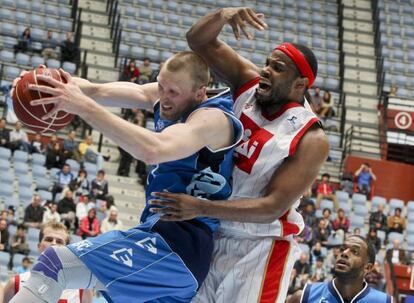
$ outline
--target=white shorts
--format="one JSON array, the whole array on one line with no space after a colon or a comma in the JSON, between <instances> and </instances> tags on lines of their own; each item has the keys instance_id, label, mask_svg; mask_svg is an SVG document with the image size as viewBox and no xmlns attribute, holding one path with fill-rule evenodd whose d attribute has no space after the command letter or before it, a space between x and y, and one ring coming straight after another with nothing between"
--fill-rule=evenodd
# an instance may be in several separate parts
<instances>
[{"instance_id":1,"label":"white shorts","mask_svg":"<svg viewBox=\"0 0 414 303\"><path fill-rule=\"evenodd\" d=\"M191 302L204 303L229 303L233 302L242 303L251 303L255 302L266 303L284 303L286 298L289 285L291 272L294 264L300 254L300 249L294 238L288 238L283 240L271 238L249 239L218 234L214 242L214 249L211 267L206 279L200 288L197 295Z\"/></svg>"}]
</instances>

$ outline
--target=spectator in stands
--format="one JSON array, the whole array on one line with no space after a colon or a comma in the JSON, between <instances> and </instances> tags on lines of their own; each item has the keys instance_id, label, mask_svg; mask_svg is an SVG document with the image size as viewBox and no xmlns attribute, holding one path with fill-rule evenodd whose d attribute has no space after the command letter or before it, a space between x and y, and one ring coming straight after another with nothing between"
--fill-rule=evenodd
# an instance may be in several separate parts
<instances>
[{"instance_id":1,"label":"spectator in stands","mask_svg":"<svg viewBox=\"0 0 414 303\"><path fill-rule=\"evenodd\" d=\"M83 218L80 222L79 235L84 239L87 237L93 237L97 236L100 232L100 229L99 222L96 216L96 210L91 208L88 212L87 216Z\"/></svg>"},{"instance_id":2,"label":"spectator in stands","mask_svg":"<svg viewBox=\"0 0 414 303\"><path fill-rule=\"evenodd\" d=\"M369 163L363 163L360 167L355 173L356 178L357 176L358 191L361 193L366 195L369 200L371 193L371 187L372 189L371 183L377 179L370 166Z\"/></svg>"},{"instance_id":3,"label":"spectator in stands","mask_svg":"<svg viewBox=\"0 0 414 303\"><path fill-rule=\"evenodd\" d=\"M76 136L76 132L75 130L71 130L68 134L66 139L63 142L63 152L65 160L66 162L66 159L72 159L79 160L78 145L75 140Z\"/></svg>"},{"instance_id":4,"label":"spectator in stands","mask_svg":"<svg viewBox=\"0 0 414 303\"><path fill-rule=\"evenodd\" d=\"M51 58L53 59L57 59L58 55L57 56L56 48L58 45L58 41L54 38L53 37L53 32L49 30L48 32L47 30L47 36L45 40L42 43L43 48L41 53L45 61Z\"/></svg>"},{"instance_id":5,"label":"spectator in stands","mask_svg":"<svg viewBox=\"0 0 414 303\"><path fill-rule=\"evenodd\" d=\"M18 253L27 255L30 251L28 244L26 240L26 229L24 225L19 225L16 230L16 234L12 236L12 239L10 247L11 253L14 254Z\"/></svg>"},{"instance_id":6,"label":"spectator in stands","mask_svg":"<svg viewBox=\"0 0 414 303\"><path fill-rule=\"evenodd\" d=\"M9 206L8 209L3 211L5 215L5 217L2 216L0 219L4 219L8 222L7 223L8 226L13 225L17 225L17 218L15 216L15 211L13 206Z\"/></svg>"},{"instance_id":7,"label":"spectator in stands","mask_svg":"<svg viewBox=\"0 0 414 303\"><path fill-rule=\"evenodd\" d=\"M334 221L333 219L332 226L332 227L334 231L343 230L345 234L346 232L347 234L350 225L350 221L349 218L346 217L345 214L344 210L340 208L337 213L337 216Z\"/></svg>"},{"instance_id":8,"label":"spectator in stands","mask_svg":"<svg viewBox=\"0 0 414 303\"><path fill-rule=\"evenodd\" d=\"M291 272L290 280L289 285L288 294L293 294L297 291L303 288L303 284L302 286L301 283L299 276L298 276L296 271L294 267Z\"/></svg>"},{"instance_id":9,"label":"spectator in stands","mask_svg":"<svg viewBox=\"0 0 414 303\"><path fill-rule=\"evenodd\" d=\"M35 194L32 199L32 203L27 206L25 210L24 221L25 226L28 227L36 228L40 228L41 224L42 224L44 211L45 211L41 204L41 197L37 194Z\"/></svg>"},{"instance_id":10,"label":"spectator in stands","mask_svg":"<svg viewBox=\"0 0 414 303\"><path fill-rule=\"evenodd\" d=\"M386 255L386 259L388 263L399 264L406 264L407 262L405 252L405 250L401 249L400 245L400 241L398 239L394 239L392 244L393 246L392 248L387 250Z\"/></svg>"},{"instance_id":11,"label":"spectator in stands","mask_svg":"<svg viewBox=\"0 0 414 303\"><path fill-rule=\"evenodd\" d=\"M8 228L7 221L3 219L0 219L0 251L8 251L9 249L9 233Z\"/></svg>"},{"instance_id":12,"label":"spectator in stands","mask_svg":"<svg viewBox=\"0 0 414 303\"><path fill-rule=\"evenodd\" d=\"M67 32L66 36L66 40L63 41L61 45L61 60L62 62L66 61L74 63L78 66L79 61L79 57L80 53L79 49L74 42L73 32Z\"/></svg>"},{"instance_id":13,"label":"spectator in stands","mask_svg":"<svg viewBox=\"0 0 414 303\"><path fill-rule=\"evenodd\" d=\"M152 74L152 69L150 63L151 63L149 58L144 58L143 62L144 63L139 66L140 75L139 78L139 83L142 84L148 83Z\"/></svg>"},{"instance_id":14,"label":"spectator in stands","mask_svg":"<svg viewBox=\"0 0 414 303\"><path fill-rule=\"evenodd\" d=\"M378 261L377 260L374 264L373 269L365 276L365 280L369 285L370 286L380 291L383 291L385 283L384 276L382 273L381 267Z\"/></svg>"},{"instance_id":15,"label":"spectator in stands","mask_svg":"<svg viewBox=\"0 0 414 303\"><path fill-rule=\"evenodd\" d=\"M374 228L370 228L366 238L367 242L372 244L375 247L377 254L381 248L381 241L378 236L377 234L377 230Z\"/></svg>"},{"instance_id":16,"label":"spectator in stands","mask_svg":"<svg viewBox=\"0 0 414 303\"><path fill-rule=\"evenodd\" d=\"M295 262L294 267L296 273L299 278L301 286L303 287L306 283L311 273L311 267L308 260L308 254L304 253L300 254L300 259Z\"/></svg>"},{"instance_id":17,"label":"spectator in stands","mask_svg":"<svg viewBox=\"0 0 414 303\"><path fill-rule=\"evenodd\" d=\"M383 204L379 204L377 208L377 211L371 213L369 220L369 224L370 228L374 228L377 230L381 230L385 232L387 232L388 227L387 224L387 217L384 213L384 206Z\"/></svg>"},{"instance_id":18,"label":"spectator in stands","mask_svg":"<svg viewBox=\"0 0 414 303\"><path fill-rule=\"evenodd\" d=\"M122 74L121 75L120 80L123 81L138 83L139 83L140 70L139 69L136 65L136 63L134 59L130 59L130 60L127 65L126 65Z\"/></svg>"},{"instance_id":19,"label":"spectator in stands","mask_svg":"<svg viewBox=\"0 0 414 303\"><path fill-rule=\"evenodd\" d=\"M109 210L109 215L102 221L101 226L101 232L104 233L113 230L121 230L123 229L123 225L122 221L118 219L118 211L116 207L112 206Z\"/></svg>"},{"instance_id":20,"label":"spectator in stands","mask_svg":"<svg viewBox=\"0 0 414 303\"><path fill-rule=\"evenodd\" d=\"M322 249L322 247L321 242L317 241L313 247L311 251L310 258L311 256L311 262L314 263L318 257L322 257L322 258L326 257Z\"/></svg>"},{"instance_id":21,"label":"spectator in stands","mask_svg":"<svg viewBox=\"0 0 414 303\"><path fill-rule=\"evenodd\" d=\"M321 219L323 220L324 226L328 231L329 233L330 234L333 228L332 229L331 214L331 210L329 208L325 208L322 213L322 217Z\"/></svg>"},{"instance_id":22,"label":"spectator in stands","mask_svg":"<svg viewBox=\"0 0 414 303\"><path fill-rule=\"evenodd\" d=\"M31 147L30 149L31 153L36 153L43 154L45 150L44 151L43 143L41 139L41 135L38 133L36 133L34 139L30 142Z\"/></svg>"},{"instance_id":23,"label":"spectator in stands","mask_svg":"<svg viewBox=\"0 0 414 303\"><path fill-rule=\"evenodd\" d=\"M60 143L59 142L55 142L52 149L47 148L46 153L46 161L45 165L48 169L55 168L62 168L64 163L65 163L65 159L63 151Z\"/></svg>"},{"instance_id":24,"label":"spectator in stands","mask_svg":"<svg viewBox=\"0 0 414 303\"><path fill-rule=\"evenodd\" d=\"M113 197L108 194L108 183L105 179L105 171L101 170L99 170L95 179L92 181L91 186L91 194L94 200L98 199L103 200L107 202L107 207L109 208L114 204L113 199Z\"/></svg>"},{"instance_id":25,"label":"spectator in stands","mask_svg":"<svg viewBox=\"0 0 414 303\"><path fill-rule=\"evenodd\" d=\"M354 183L353 181L354 177L352 173L348 172L344 172L342 175L340 183L340 186L341 190L347 192L349 195L350 196L353 194L354 190Z\"/></svg>"},{"instance_id":26,"label":"spectator in stands","mask_svg":"<svg viewBox=\"0 0 414 303\"><path fill-rule=\"evenodd\" d=\"M333 103L333 101L331 95L329 91L325 91L322 99L321 108L318 114L320 118L329 118L333 116L334 116Z\"/></svg>"},{"instance_id":27,"label":"spectator in stands","mask_svg":"<svg viewBox=\"0 0 414 303\"><path fill-rule=\"evenodd\" d=\"M95 144L93 144L92 136L88 135L84 138L84 139L79 145L79 152L80 156L85 162L94 163L97 165L98 169L102 169L104 159L109 161L109 156L104 157L101 153L99 153L97 148Z\"/></svg>"},{"instance_id":28,"label":"spectator in stands","mask_svg":"<svg viewBox=\"0 0 414 303\"><path fill-rule=\"evenodd\" d=\"M354 227L353 234L356 235L361 235L361 229L357 227L355 229Z\"/></svg>"},{"instance_id":29,"label":"spectator in stands","mask_svg":"<svg viewBox=\"0 0 414 303\"><path fill-rule=\"evenodd\" d=\"M79 199L78 203L76 205L76 217L78 218L79 222L88 215L88 211L93 208L94 208L92 203L89 202L89 200L88 196L81 196Z\"/></svg>"},{"instance_id":30,"label":"spectator in stands","mask_svg":"<svg viewBox=\"0 0 414 303\"><path fill-rule=\"evenodd\" d=\"M100 200L99 203L96 203L97 207L96 206L97 212L97 217L99 221L99 222L103 222L103 221L108 215L108 211L107 202L103 200Z\"/></svg>"},{"instance_id":31,"label":"spectator in stands","mask_svg":"<svg viewBox=\"0 0 414 303\"><path fill-rule=\"evenodd\" d=\"M389 217L388 220L388 231L391 232L395 232L400 233L402 234L405 229L406 223L405 224L405 220L402 216L401 218L401 208L396 207L394 211L394 215Z\"/></svg>"},{"instance_id":32,"label":"spectator in stands","mask_svg":"<svg viewBox=\"0 0 414 303\"><path fill-rule=\"evenodd\" d=\"M305 223L306 226L312 227L315 223L316 219L315 212L315 206L312 200L306 197L303 197L301 201L301 205L302 205L301 209L301 213Z\"/></svg>"},{"instance_id":33,"label":"spectator in stands","mask_svg":"<svg viewBox=\"0 0 414 303\"><path fill-rule=\"evenodd\" d=\"M9 131L6 127L6 120L5 118L1 118L0 121L0 146L8 148L10 140L10 129Z\"/></svg>"},{"instance_id":34,"label":"spectator in stands","mask_svg":"<svg viewBox=\"0 0 414 303\"><path fill-rule=\"evenodd\" d=\"M157 80L158 75L164 64L164 61L161 61L159 64L158 69L152 71L150 79L150 82L156 82Z\"/></svg>"},{"instance_id":35,"label":"spectator in stands","mask_svg":"<svg viewBox=\"0 0 414 303\"><path fill-rule=\"evenodd\" d=\"M31 37L30 28L28 27L26 27L23 32L19 37L18 40L18 44L14 45L14 52L15 54L18 52L25 52L31 49L31 45L32 41Z\"/></svg>"},{"instance_id":36,"label":"spectator in stands","mask_svg":"<svg viewBox=\"0 0 414 303\"><path fill-rule=\"evenodd\" d=\"M316 207L318 210L320 208L320 204L322 199L327 199L332 200L334 205L334 209L337 210L339 209L339 206L336 195L334 194L332 186L329 181L330 181L330 176L327 172L322 175L322 181L318 184L317 188L317 192Z\"/></svg>"},{"instance_id":37,"label":"spectator in stands","mask_svg":"<svg viewBox=\"0 0 414 303\"><path fill-rule=\"evenodd\" d=\"M56 194L62 192L62 190L72 182L74 178L73 174L71 172L71 168L69 164L65 163L60 171L56 173L56 181L53 186L52 191L53 201L55 201Z\"/></svg>"},{"instance_id":38,"label":"spectator in stands","mask_svg":"<svg viewBox=\"0 0 414 303\"><path fill-rule=\"evenodd\" d=\"M320 219L317 227L315 228L313 233L314 237L314 241L320 242L322 246L326 246L328 241L328 238L330 234L330 232L326 226L325 224L325 220L324 219Z\"/></svg>"},{"instance_id":39,"label":"spectator in stands","mask_svg":"<svg viewBox=\"0 0 414 303\"><path fill-rule=\"evenodd\" d=\"M310 278L311 282L324 282L327 276L327 270L324 264L324 258L320 256L319 256L314 263L311 270L312 274L312 275Z\"/></svg>"},{"instance_id":40,"label":"spectator in stands","mask_svg":"<svg viewBox=\"0 0 414 303\"><path fill-rule=\"evenodd\" d=\"M68 229L74 231L76 228L77 223L76 216L76 205L73 198L73 194L71 190L66 190L64 198L59 201L57 207L58 212L60 215L62 220L65 224Z\"/></svg>"},{"instance_id":41,"label":"spectator in stands","mask_svg":"<svg viewBox=\"0 0 414 303\"><path fill-rule=\"evenodd\" d=\"M10 148L14 151L19 149L28 152L30 151L30 143L28 139L27 133L23 130L22 129L22 123L18 120L15 125L15 129L10 133L10 145L9 143Z\"/></svg>"},{"instance_id":42,"label":"spectator in stands","mask_svg":"<svg viewBox=\"0 0 414 303\"><path fill-rule=\"evenodd\" d=\"M388 93L388 97L397 97L398 86L394 83L392 83L390 87L390 92Z\"/></svg>"},{"instance_id":43,"label":"spectator in stands","mask_svg":"<svg viewBox=\"0 0 414 303\"><path fill-rule=\"evenodd\" d=\"M46 153L47 153L52 150L53 150L55 143L59 142L58 139L57 135L56 134L52 134L49 139L48 143L46 147Z\"/></svg>"},{"instance_id":44,"label":"spectator in stands","mask_svg":"<svg viewBox=\"0 0 414 303\"><path fill-rule=\"evenodd\" d=\"M28 257L24 257L22 260L22 264L15 269L14 271L18 274L22 274L26 272L30 271L33 263L31 259Z\"/></svg>"},{"instance_id":45,"label":"spectator in stands","mask_svg":"<svg viewBox=\"0 0 414 303\"><path fill-rule=\"evenodd\" d=\"M58 212L58 208L57 203L49 201L45 206L45 211L43 217L43 225L53 222L59 223L61 222L61 218L59 213Z\"/></svg>"},{"instance_id":46,"label":"spectator in stands","mask_svg":"<svg viewBox=\"0 0 414 303\"><path fill-rule=\"evenodd\" d=\"M73 192L74 192L76 197L80 197L89 196L90 194L90 183L88 179L87 178L87 172L82 169L78 171L78 176L71 182L70 187Z\"/></svg>"},{"instance_id":47,"label":"spectator in stands","mask_svg":"<svg viewBox=\"0 0 414 303\"><path fill-rule=\"evenodd\" d=\"M314 89L314 93L315 94L311 95L311 106L314 112L316 113L320 113L321 110L322 98L320 94L320 89L319 87L315 87Z\"/></svg>"}]
</instances>

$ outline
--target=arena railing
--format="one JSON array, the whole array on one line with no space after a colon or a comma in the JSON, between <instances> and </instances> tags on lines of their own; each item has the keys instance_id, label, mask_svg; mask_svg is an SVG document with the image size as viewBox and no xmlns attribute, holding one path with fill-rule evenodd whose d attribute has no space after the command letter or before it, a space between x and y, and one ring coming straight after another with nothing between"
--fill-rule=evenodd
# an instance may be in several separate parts
<instances>
[{"instance_id":1,"label":"arena railing","mask_svg":"<svg viewBox=\"0 0 414 303\"><path fill-rule=\"evenodd\" d=\"M71 1L72 6L71 17L73 20L73 26L72 31L75 31L75 25L77 21L77 19L80 19L80 14L78 17L78 0L73 0Z\"/></svg>"}]
</instances>

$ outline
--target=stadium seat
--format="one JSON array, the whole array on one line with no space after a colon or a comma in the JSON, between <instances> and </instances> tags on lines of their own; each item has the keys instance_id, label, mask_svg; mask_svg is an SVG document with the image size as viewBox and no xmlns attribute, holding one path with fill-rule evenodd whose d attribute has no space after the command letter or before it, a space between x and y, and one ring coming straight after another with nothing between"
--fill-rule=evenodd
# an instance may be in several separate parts
<instances>
[{"instance_id":1,"label":"stadium seat","mask_svg":"<svg viewBox=\"0 0 414 303\"><path fill-rule=\"evenodd\" d=\"M390 232L388 235L388 240L391 245L392 243L395 239L396 239L400 241L401 244L402 242L403 244L404 238L403 234L395 232Z\"/></svg>"},{"instance_id":2,"label":"stadium seat","mask_svg":"<svg viewBox=\"0 0 414 303\"><path fill-rule=\"evenodd\" d=\"M36 228L31 228L29 227L27 232L27 236L29 241L38 241L39 237L40 229Z\"/></svg>"},{"instance_id":3,"label":"stadium seat","mask_svg":"<svg viewBox=\"0 0 414 303\"><path fill-rule=\"evenodd\" d=\"M385 206L386 204L386 199L382 197L378 196L374 196L373 198L372 196L372 209L375 210L377 209L378 205L382 204L383 205Z\"/></svg>"},{"instance_id":4,"label":"stadium seat","mask_svg":"<svg viewBox=\"0 0 414 303\"><path fill-rule=\"evenodd\" d=\"M53 68L57 69L60 68L60 62L58 60L52 59L48 59L46 63L46 64L48 68Z\"/></svg>"},{"instance_id":5,"label":"stadium seat","mask_svg":"<svg viewBox=\"0 0 414 303\"><path fill-rule=\"evenodd\" d=\"M0 158L0 170L4 171L8 171L10 167L10 162L8 160Z\"/></svg>"},{"instance_id":6,"label":"stadium seat","mask_svg":"<svg viewBox=\"0 0 414 303\"><path fill-rule=\"evenodd\" d=\"M44 190L39 190L38 193L42 200L45 201L52 201L52 193L48 191Z\"/></svg>"},{"instance_id":7,"label":"stadium seat","mask_svg":"<svg viewBox=\"0 0 414 303\"><path fill-rule=\"evenodd\" d=\"M26 202L31 201L31 200L33 196L33 192L31 188L32 187L21 187L20 185L19 190L19 199Z\"/></svg>"},{"instance_id":8,"label":"stadium seat","mask_svg":"<svg viewBox=\"0 0 414 303\"><path fill-rule=\"evenodd\" d=\"M33 180L31 176L29 175L20 175L18 179L19 188L22 187L31 187L33 182Z\"/></svg>"},{"instance_id":9,"label":"stadium seat","mask_svg":"<svg viewBox=\"0 0 414 303\"><path fill-rule=\"evenodd\" d=\"M356 214L358 216L365 217L368 213L368 208L364 205L354 205L354 214Z\"/></svg>"},{"instance_id":10,"label":"stadium seat","mask_svg":"<svg viewBox=\"0 0 414 303\"><path fill-rule=\"evenodd\" d=\"M339 191L339 190L335 192L336 196L337 197L339 202L344 202L348 203L349 198L349 194L348 193L344 191Z\"/></svg>"},{"instance_id":11,"label":"stadium seat","mask_svg":"<svg viewBox=\"0 0 414 303\"><path fill-rule=\"evenodd\" d=\"M354 193L352 196L352 201L353 205L360 205L364 206L366 205L366 201L367 199L365 195L357 193Z\"/></svg>"},{"instance_id":12,"label":"stadium seat","mask_svg":"<svg viewBox=\"0 0 414 303\"><path fill-rule=\"evenodd\" d=\"M66 61L64 62L63 63L62 68L69 73L73 75L74 73L75 75L76 69L76 64L75 64L71 62Z\"/></svg>"},{"instance_id":13,"label":"stadium seat","mask_svg":"<svg viewBox=\"0 0 414 303\"><path fill-rule=\"evenodd\" d=\"M11 51L6 50L2 50L1 52L0 50L0 61L2 61L12 63L15 61L14 53Z\"/></svg>"},{"instance_id":14,"label":"stadium seat","mask_svg":"<svg viewBox=\"0 0 414 303\"><path fill-rule=\"evenodd\" d=\"M351 222L351 229L358 228L362 229L364 226L364 217L358 216L354 215L356 216L351 216L350 220Z\"/></svg>"},{"instance_id":15,"label":"stadium seat","mask_svg":"<svg viewBox=\"0 0 414 303\"><path fill-rule=\"evenodd\" d=\"M43 57L38 56L34 55L33 57L32 55L31 62L31 66L34 67L38 67L39 65L43 65L45 63Z\"/></svg>"},{"instance_id":16,"label":"stadium seat","mask_svg":"<svg viewBox=\"0 0 414 303\"><path fill-rule=\"evenodd\" d=\"M0 251L0 267L2 267L2 269L0 271L4 271L7 267L10 259L10 254L7 252ZM7 270L6 271L7 273Z\"/></svg>"},{"instance_id":17,"label":"stadium seat","mask_svg":"<svg viewBox=\"0 0 414 303\"><path fill-rule=\"evenodd\" d=\"M18 150L16 150L13 155L13 158L15 162L20 162L27 163L28 161L28 153L24 151Z\"/></svg>"},{"instance_id":18,"label":"stadium seat","mask_svg":"<svg viewBox=\"0 0 414 303\"><path fill-rule=\"evenodd\" d=\"M96 164L85 162L84 164L84 168L88 174L88 177L90 177L90 176L94 178L96 175L98 170Z\"/></svg>"},{"instance_id":19,"label":"stadium seat","mask_svg":"<svg viewBox=\"0 0 414 303\"><path fill-rule=\"evenodd\" d=\"M57 29L58 27L58 20L54 18L48 17L50 18L46 18L44 23L47 28L52 29Z\"/></svg>"},{"instance_id":20,"label":"stadium seat","mask_svg":"<svg viewBox=\"0 0 414 303\"><path fill-rule=\"evenodd\" d=\"M37 191L42 190L46 190L46 191L50 189L52 185L52 184L49 178L42 178L40 177L35 180L36 185L36 189Z\"/></svg>"},{"instance_id":21,"label":"stadium seat","mask_svg":"<svg viewBox=\"0 0 414 303\"><path fill-rule=\"evenodd\" d=\"M28 19L28 15L24 12L18 11L16 11L15 16L15 20L20 23L26 23L27 19Z\"/></svg>"},{"instance_id":22,"label":"stadium seat","mask_svg":"<svg viewBox=\"0 0 414 303\"><path fill-rule=\"evenodd\" d=\"M325 199L321 201L320 209L322 209L322 210L326 208L330 209L332 212L334 208L333 204L334 203L330 200Z\"/></svg>"},{"instance_id":23,"label":"stadium seat","mask_svg":"<svg viewBox=\"0 0 414 303\"><path fill-rule=\"evenodd\" d=\"M404 208L404 201L403 201L399 199L390 199L389 204L389 214L391 215L395 214L394 213L395 208L400 208L403 212Z\"/></svg>"},{"instance_id":24,"label":"stadium seat","mask_svg":"<svg viewBox=\"0 0 414 303\"><path fill-rule=\"evenodd\" d=\"M20 73L20 70L18 68L11 66L5 66L4 69L4 74L5 78L12 79L14 79L18 77Z\"/></svg>"},{"instance_id":25,"label":"stadium seat","mask_svg":"<svg viewBox=\"0 0 414 303\"><path fill-rule=\"evenodd\" d=\"M20 162L16 162L15 161L14 166L15 173L17 176L24 175L28 174L29 169L27 163Z\"/></svg>"},{"instance_id":26,"label":"stadium seat","mask_svg":"<svg viewBox=\"0 0 414 303\"><path fill-rule=\"evenodd\" d=\"M414 201L408 201L407 206L408 213L413 212L414 212Z\"/></svg>"}]
</instances>

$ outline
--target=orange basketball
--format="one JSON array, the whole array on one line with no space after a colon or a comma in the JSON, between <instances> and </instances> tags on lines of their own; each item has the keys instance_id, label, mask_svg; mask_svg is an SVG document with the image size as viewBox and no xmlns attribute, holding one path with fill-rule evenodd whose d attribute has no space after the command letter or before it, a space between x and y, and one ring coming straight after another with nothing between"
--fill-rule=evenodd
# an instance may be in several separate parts
<instances>
[{"instance_id":1,"label":"orange basketball","mask_svg":"<svg viewBox=\"0 0 414 303\"><path fill-rule=\"evenodd\" d=\"M31 106L30 103L33 100L43 98L50 97L51 95L28 89L28 85L32 84L50 86L48 83L38 80L37 76L41 74L51 77L61 82L66 82L60 75L59 71L55 69L42 68L42 67L31 71L23 76L21 80L17 84L12 97L14 110L17 117L24 125L33 130L41 133L54 132L69 124L73 120L73 115L62 111L57 112L54 116L46 120L42 120L42 117L52 110L54 106L53 104Z\"/></svg>"}]
</instances>

